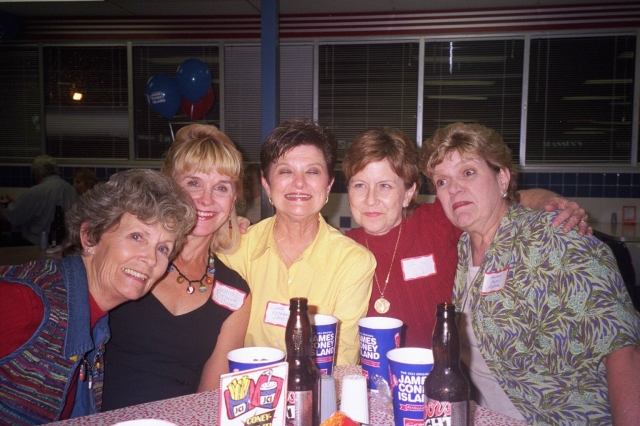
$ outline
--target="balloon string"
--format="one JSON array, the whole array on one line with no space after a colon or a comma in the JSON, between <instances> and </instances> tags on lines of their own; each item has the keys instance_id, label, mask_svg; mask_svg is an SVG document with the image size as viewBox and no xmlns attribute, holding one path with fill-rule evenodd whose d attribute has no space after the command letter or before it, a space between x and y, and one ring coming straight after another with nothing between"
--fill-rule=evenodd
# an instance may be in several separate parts
<instances>
[{"instance_id":1,"label":"balloon string","mask_svg":"<svg viewBox=\"0 0 640 426\"><path fill-rule=\"evenodd\" d=\"M170 129L172 141L174 141L175 140L174 135L174 133L172 128L172 124L169 120L169 123L168 121Z\"/></svg>"}]
</instances>

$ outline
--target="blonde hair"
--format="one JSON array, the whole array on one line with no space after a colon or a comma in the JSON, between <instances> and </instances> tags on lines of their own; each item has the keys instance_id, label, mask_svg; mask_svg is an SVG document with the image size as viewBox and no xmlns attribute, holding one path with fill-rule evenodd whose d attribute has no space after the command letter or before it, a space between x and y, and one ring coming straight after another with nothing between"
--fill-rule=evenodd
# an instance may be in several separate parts
<instances>
[{"instance_id":1,"label":"blonde hair","mask_svg":"<svg viewBox=\"0 0 640 426\"><path fill-rule=\"evenodd\" d=\"M162 171L175 179L179 176L192 172L209 173L214 170L233 179L237 200L243 200L243 169L242 156L228 136L214 126L198 124L193 124L181 128L176 134L175 139L165 156ZM237 249L241 239L235 206L230 215L233 231L230 238L228 227L223 225L215 232L211 242L211 250L220 253L231 253Z\"/></svg>"}]
</instances>

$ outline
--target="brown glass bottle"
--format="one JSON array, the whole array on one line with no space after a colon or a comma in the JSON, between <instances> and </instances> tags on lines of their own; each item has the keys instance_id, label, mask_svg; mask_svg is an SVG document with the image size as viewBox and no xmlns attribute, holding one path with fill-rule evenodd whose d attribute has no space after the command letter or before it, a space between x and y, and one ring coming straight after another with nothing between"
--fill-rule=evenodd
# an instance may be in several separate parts
<instances>
[{"instance_id":1,"label":"brown glass bottle","mask_svg":"<svg viewBox=\"0 0 640 426\"><path fill-rule=\"evenodd\" d=\"M56 205L55 209L54 218L51 224L49 236L49 244L54 247L61 244L66 235L63 210L61 205Z\"/></svg>"},{"instance_id":2,"label":"brown glass bottle","mask_svg":"<svg viewBox=\"0 0 640 426\"><path fill-rule=\"evenodd\" d=\"M287 360L289 367L287 405L287 426L318 426L320 422L320 375L311 357L312 338L310 321L308 315L306 298L291 298L290 303L290 313L286 328L286 333L285 337L287 354Z\"/></svg>"},{"instance_id":3,"label":"brown glass bottle","mask_svg":"<svg viewBox=\"0 0 640 426\"><path fill-rule=\"evenodd\" d=\"M432 347L434 359L433 368L425 380L424 386L425 398L425 417L424 426L431 426L445 424L451 426L469 426L469 415L470 387L467 379L460 367L460 339L456 321L455 305L448 303L441 303L437 305L436 320L432 338Z\"/></svg>"}]
</instances>

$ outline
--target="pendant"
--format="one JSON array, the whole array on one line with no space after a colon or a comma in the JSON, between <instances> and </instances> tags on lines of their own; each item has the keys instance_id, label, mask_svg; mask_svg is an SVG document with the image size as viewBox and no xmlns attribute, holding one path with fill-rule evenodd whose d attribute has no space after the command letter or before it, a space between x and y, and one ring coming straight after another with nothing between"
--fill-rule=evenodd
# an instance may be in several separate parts
<instances>
[{"instance_id":1,"label":"pendant","mask_svg":"<svg viewBox=\"0 0 640 426\"><path fill-rule=\"evenodd\" d=\"M187 293L190 294L192 294L194 292L194 288L192 284L190 283L187 289Z\"/></svg>"},{"instance_id":2,"label":"pendant","mask_svg":"<svg viewBox=\"0 0 640 426\"><path fill-rule=\"evenodd\" d=\"M199 287L199 291L200 293L204 293L207 289L205 285L202 282Z\"/></svg>"},{"instance_id":3,"label":"pendant","mask_svg":"<svg viewBox=\"0 0 640 426\"><path fill-rule=\"evenodd\" d=\"M375 301L374 307L376 311L377 312L381 314L387 313L390 307L390 304L388 300L381 296L380 298Z\"/></svg>"}]
</instances>

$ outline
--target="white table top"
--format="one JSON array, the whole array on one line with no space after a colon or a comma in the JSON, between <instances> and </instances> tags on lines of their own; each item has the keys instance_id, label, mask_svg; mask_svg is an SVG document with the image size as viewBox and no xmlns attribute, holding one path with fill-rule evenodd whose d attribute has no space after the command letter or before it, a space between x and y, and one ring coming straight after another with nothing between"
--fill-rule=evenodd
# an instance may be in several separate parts
<instances>
[{"instance_id":1,"label":"white table top","mask_svg":"<svg viewBox=\"0 0 640 426\"><path fill-rule=\"evenodd\" d=\"M164 420L182 426L206 426L218 424L218 390L211 391L143 404L61 422L51 423L62 426L108 426L120 422L137 419L155 419ZM472 402L472 410L475 426L521 426L527 424L481 407ZM379 399L370 397L370 426L393 426L393 414L388 407L380 406ZM334 369L334 376L339 387L342 377L349 374L361 374L361 366L339 366ZM338 388L335 395L340 395L340 389Z\"/></svg>"}]
</instances>

